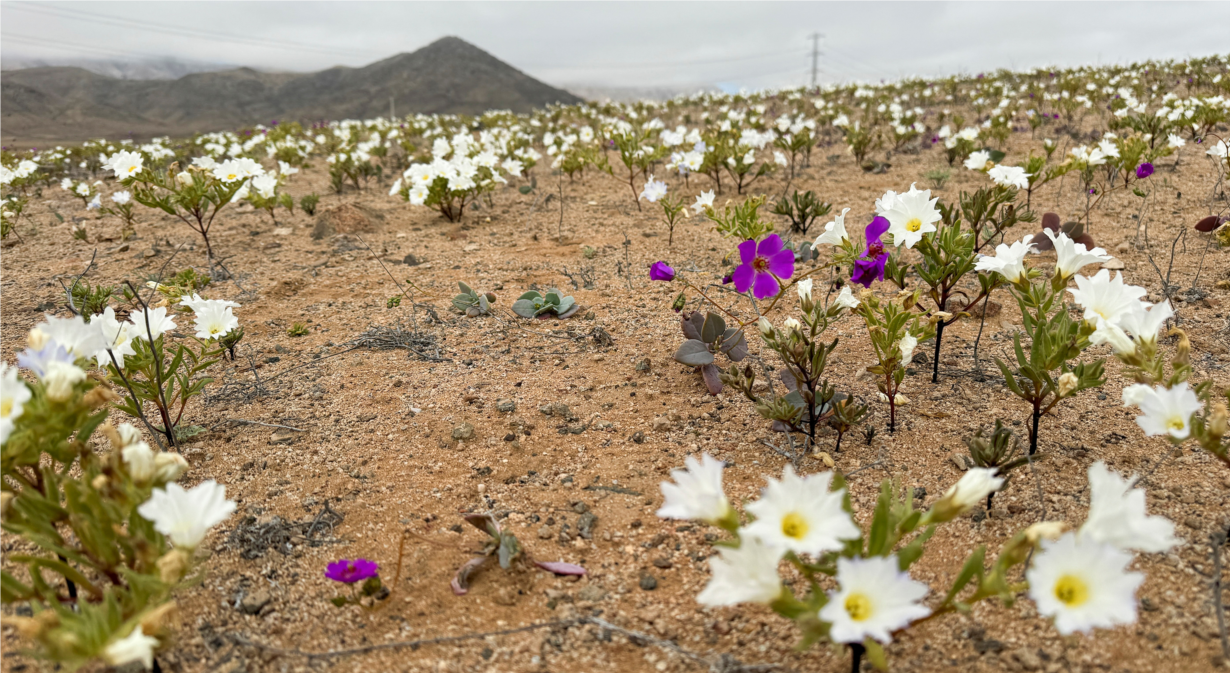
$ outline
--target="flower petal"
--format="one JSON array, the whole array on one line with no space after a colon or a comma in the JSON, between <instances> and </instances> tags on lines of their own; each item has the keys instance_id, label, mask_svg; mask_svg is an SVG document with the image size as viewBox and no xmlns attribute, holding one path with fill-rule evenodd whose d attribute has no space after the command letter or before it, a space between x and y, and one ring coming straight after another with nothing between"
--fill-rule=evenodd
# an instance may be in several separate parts
<instances>
[{"instance_id":1,"label":"flower petal","mask_svg":"<svg viewBox=\"0 0 1230 673\"><path fill-rule=\"evenodd\" d=\"M771 257L783 248L784 244L781 238L776 234L772 234L760 242L756 250L759 257Z\"/></svg>"},{"instance_id":2,"label":"flower petal","mask_svg":"<svg viewBox=\"0 0 1230 673\"><path fill-rule=\"evenodd\" d=\"M772 275L768 273L755 274L755 287L753 292L753 296L758 299L762 299L775 296L778 293L780 286L776 278Z\"/></svg>"},{"instance_id":3,"label":"flower petal","mask_svg":"<svg viewBox=\"0 0 1230 673\"><path fill-rule=\"evenodd\" d=\"M869 243L873 241L880 241L883 234L887 232L890 226L889 220L883 217L876 216L865 228L864 236Z\"/></svg>"},{"instance_id":4,"label":"flower petal","mask_svg":"<svg viewBox=\"0 0 1230 673\"><path fill-rule=\"evenodd\" d=\"M784 249L771 256L769 260L768 270L774 275L783 280L788 280L792 278L794 269L795 255L793 251Z\"/></svg>"},{"instance_id":5,"label":"flower petal","mask_svg":"<svg viewBox=\"0 0 1230 673\"><path fill-rule=\"evenodd\" d=\"M738 245L738 248L741 262L746 265L750 265L756 256L757 245L754 240L748 240Z\"/></svg>"}]
</instances>

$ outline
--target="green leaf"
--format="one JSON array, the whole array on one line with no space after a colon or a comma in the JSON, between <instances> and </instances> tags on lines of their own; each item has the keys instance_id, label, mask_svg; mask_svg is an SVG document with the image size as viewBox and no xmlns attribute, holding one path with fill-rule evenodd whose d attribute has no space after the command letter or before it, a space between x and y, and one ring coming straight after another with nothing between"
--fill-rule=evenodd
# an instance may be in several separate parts
<instances>
[{"instance_id":1,"label":"green leaf","mask_svg":"<svg viewBox=\"0 0 1230 673\"><path fill-rule=\"evenodd\" d=\"M952 587L946 595L942 604L949 604L969 583L975 576L982 577L984 570L984 562L986 550L985 546L979 546L969 557L954 582Z\"/></svg>"},{"instance_id":2,"label":"green leaf","mask_svg":"<svg viewBox=\"0 0 1230 673\"><path fill-rule=\"evenodd\" d=\"M714 355L710 352L708 347L704 342L696 340L689 339L682 344L673 356L675 360L683 364L691 366L703 366L714 362Z\"/></svg>"},{"instance_id":3,"label":"green leaf","mask_svg":"<svg viewBox=\"0 0 1230 673\"><path fill-rule=\"evenodd\" d=\"M888 671L888 664L886 655L881 645L871 637L867 637L864 642L866 657L869 662L878 670L884 672Z\"/></svg>"}]
</instances>

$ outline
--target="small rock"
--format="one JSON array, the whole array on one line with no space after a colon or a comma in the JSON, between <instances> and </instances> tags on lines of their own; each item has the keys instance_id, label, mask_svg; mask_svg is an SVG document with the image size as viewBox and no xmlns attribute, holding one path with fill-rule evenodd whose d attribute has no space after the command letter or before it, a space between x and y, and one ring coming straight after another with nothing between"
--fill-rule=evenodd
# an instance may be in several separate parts
<instances>
[{"instance_id":1,"label":"small rock","mask_svg":"<svg viewBox=\"0 0 1230 673\"><path fill-rule=\"evenodd\" d=\"M1011 657L1015 659L1025 671L1036 671L1041 669L1043 664L1040 657L1035 651L1025 647L1012 651Z\"/></svg>"},{"instance_id":2,"label":"small rock","mask_svg":"<svg viewBox=\"0 0 1230 673\"><path fill-rule=\"evenodd\" d=\"M642 444L645 439L644 432L638 431L633 434L631 438L634 443L638 444Z\"/></svg>"},{"instance_id":3,"label":"small rock","mask_svg":"<svg viewBox=\"0 0 1230 673\"><path fill-rule=\"evenodd\" d=\"M471 243L463 247L464 252L473 252L479 250L480 248L479 244L475 243Z\"/></svg>"},{"instance_id":4,"label":"small rock","mask_svg":"<svg viewBox=\"0 0 1230 673\"><path fill-rule=\"evenodd\" d=\"M1201 522L1199 518L1195 516L1190 516L1185 518L1183 522L1185 526L1194 529L1199 529L1201 526Z\"/></svg>"},{"instance_id":5,"label":"small rock","mask_svg":"<svg viewBox=\"0 0 1230 673\"><path fill-rule=\"evenodd\" d=\"M968 467L965 462L964 457L960 454L955 452L949 455L949 460L959 471L966 471Z\"/></svg>"},{"instance_id":6,"label":"small rock","mask_svg":"<svg viewBox=\"0 0 1230 673\"><path fill-rule=\"evenodd\" d=\"M463 423L452 430L452 438L456 440L468 441L473 438L475 434L475 430L473 425L469 423Z\"/></svg>"},{"instance_id":7,"label":"small rock","mask_svg":"<svg viewBox=\"0 0 1230 673\"><path fill-rule=\"evenodd\" d=\"M272 434L270 440L270 444L279 445L288 445L294 443L299 433L294 431L282 428L277 428Z\"/></svg>"},{"instance_id":8,"label":"small rock","mask_svg":"<svg viewBox=\"0 0 1230 673\"><path fill-rule=\"evenodd\" d=\"M635 369L639 372L647 372L651 371L652 366L651 362L648 358L644 358L638 362Z\"/></svg>"},{"instance_id":9,"label":"small rock","mask_svg":"<svg viewBox=\"0 0 1230 673\"><path fill-rule=\"evenodd\" d=\"M1103 263L1100 268L1112 270L1123 270L1125 266L1123 261L1117 258L1112 257L1112 258Z\"/></svg>"},{"instance_id":10,"label":"small rock","mask_svg":"<svg viewBox=\"0 0 1230 673\"><path fill-rule=\"evenodd\" d=\"M653 560L652 563L656 568L663 569L669 569L672 567L672 563L670 559L665 557L661 557Z\"/></svg>"},{"instance_id":11,"label":"small rock","mask_svg":"<svg viewBox=\"0 0 1230 673\"><path fill-rule=\"evenodd\" d=\"M255 592L247 594L243 597L240 603L240 609L243 613L251 615L259 614L262 609L271 602L272 598L267 590L262 589Z\"/></svg>"},{"instance_id":12,"label":"small rock","mask_svg":"<svg viewBox=\"0 0 1230 673\"><path fill-rule=\"evenodd\" d=\"M577 599L582 601L595 602L602 600L607 594L606 592L597 586L591 584L581 589L577 594Z\"/></svg>"},{"instance_id":13,"label":"small rock","mask_svg":"<svg viewBox=\"0 0 1230 673\"><path fill-rule=\"evenodd\" d=\"M1121 253L1125 253L1129 252L1131 248L1131 244L1126 241L1119 244L1116 248L1116 252Z\"/></svg>"},{"instance_id":14,"label":"small rock","mask_svg":"<svg viewBox=\"0 0 1230 673\"><path fill-rule=\"evenodd\" d=\"M145 250L141 253L144 258L151 258L156 256L159 252L154 248L150 248Z\"/></svg>"},{"instance_id":15,"label":"small rock","mask_svg":"<svg viewBox=\"0 0 1230 673\"><path fill-rule=\"evenodd\" d=\"M551 529L548 526L544 525L539 528L537 535L541 539L548 540L552 538L553 536Z\"/></svg>"},{"instance_id":16,"label":"small rock","mask_svg":"<svg viewBox=\"0 0 1230 673\"><path fill-rule=\"evenodd\" d=\"M592 539L592 532L597 523L598 519L593 513L588 511L580 515L577 522L578 530L581 537L585 539Z\"/></svg>"},{"instance_id":17,"label":"small rock","mask_svg":"<svg viewBox=\"0 0 1230 673\"><path fill-rule=\"evenodd\" d=\"M652 591L656 589L658 585L657 581L653 576L646 574L641 577L639 583L639 587L645 591Z\"/></svg>"},{"instance_id":18,"label":"small rock","mask_svg":"<svg viewBox=\"0 0 1230 673\"><path fill-rule=\"evenodd\" d=\"M416 266L422 263L414 254L407 254L403 259L403 263L409 266Z\"/></svg>"},{"instance_id":19,"label":"small rock","mask_svg":"<svg viewBox=\"0 0 1230 673\"><path fill-rule=\"evenodd\" d=\"M511 413L516 411L517 406L515 400L511 399L502 399L497 401L497 411L504 413Z\"/></svg>"},{"instance_id":20,"label":"small rock","mask_svg":"<svg viewBox=\"0 0 1230 673\"><path fill-rule=\"evenodd\" d=\"M654 419L652 427L654 431L665 431L670 429L670 422L667 417L659 416Z\"/></svg>"},{"instance_id":21,"label":"small rock","mask_svg":"<svg viewBox=\"0 0 1230 673\"><path fill-rule=\"evenodd\" d=\"M274 229L272 233L276 236L286 236L292 234L293 230L291 227L279 227Z\"/></svg>"}]
</instances>

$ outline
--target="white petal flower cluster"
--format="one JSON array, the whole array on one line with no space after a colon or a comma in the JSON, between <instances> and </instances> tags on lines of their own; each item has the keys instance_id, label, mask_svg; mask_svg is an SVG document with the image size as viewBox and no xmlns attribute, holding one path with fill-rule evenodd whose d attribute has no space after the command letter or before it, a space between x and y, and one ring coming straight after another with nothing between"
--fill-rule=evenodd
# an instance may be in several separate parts
<instances>
[{"instance_id":1,"label":"white petal flower cluster","mask_svg":"<svg viewBox=\"0 0 1230 673\"><path fill-rule=\"evenodd\" d=\"M937 230L936 223L940 221L941 215L936 206L938 198L931 198L931 190L919 190L912 184L908 192L898 194L890 190L876 202L876 211L878 215L886 218L890 224L888 231L893 237L893 244L899 247L912 248L926 234Z\"/></svg>"}]
</instances>

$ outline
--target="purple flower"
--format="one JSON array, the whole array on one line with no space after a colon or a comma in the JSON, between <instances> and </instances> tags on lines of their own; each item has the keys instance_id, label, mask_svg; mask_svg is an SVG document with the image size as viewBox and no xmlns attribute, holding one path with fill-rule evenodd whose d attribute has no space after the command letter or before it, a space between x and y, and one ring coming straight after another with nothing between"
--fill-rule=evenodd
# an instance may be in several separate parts
<instances>
[{"instance_id":1,"label":"purple flower","mask_svg":"<svg viewBox=\"0 0 1230 673\"><path fill-rule=\"evenodd\" d=\"M889 255L885 250L881 238L891 225L885 217L875 217L864 231L867 242L867 246L860 260L855 261L851 281L867 288L875 281L882 281L884 277L884 268Z\"/></svg>"},{"instance_id":2,"label":"purple flower","mask_svg":"<svg viewBox=\"0 0 1230 673\"><path fill-rule=\"evenodd\" d=\"M346 559L341 559L328 565L324 575L331 580L350 584L368 579L378 574L378 564L372 561L356 557L353 561Z\"/></svg>"},{"instance_id":3,"label":"purple flower","mask_svg":"<svg viewBox=\"0 0 1230 673\"><path fill-rule=\"evenodd\" d=\"M40 380L45 376L49 364L53 362L63 362L72 363L75 359L65 347L52 339L46 343L42 349L36 351L28 348L17 355L18 366L33 372Z\"/></svg>"},{"instance_id":4,"label":"purple flower","mask_svg":"<svg viewBox=\"0 0 1230 673\"><path fill-rule=\"evenodd\" d=\"M672 281L676 273L674 269L669 266L663 261L657 261L651 266L649 274L650 279L656 281Z\"/></svg>"},{"instance_id":5,"label":"purple flower","mask_svg":"<svg viewBox=\"0 0 1230 673\"><path fill-rule=\"evenodd\" d=\"M1154 171L1154 166L1150 163L1146 162L1139 165L1136 169L1136 177L1139 179L1145 179L1152 175Z\"/></svg>"},{"instance_id":6,"label":"purple flower","mask_svg":"<svg viewBox=\"0 0 1230 673\"><path fill-rule=\"evenodd\" d=\"M738 246L741 263L733 272L732 277L736 290L741 293L751 290L755 298L762 299L776 295L780 290L779 278L789 279L793 276L795 256L793 251L785 248L781 239L777 234L773 234L758 243L754 240L746 240Z\"/></svg>"}]
</instances>

